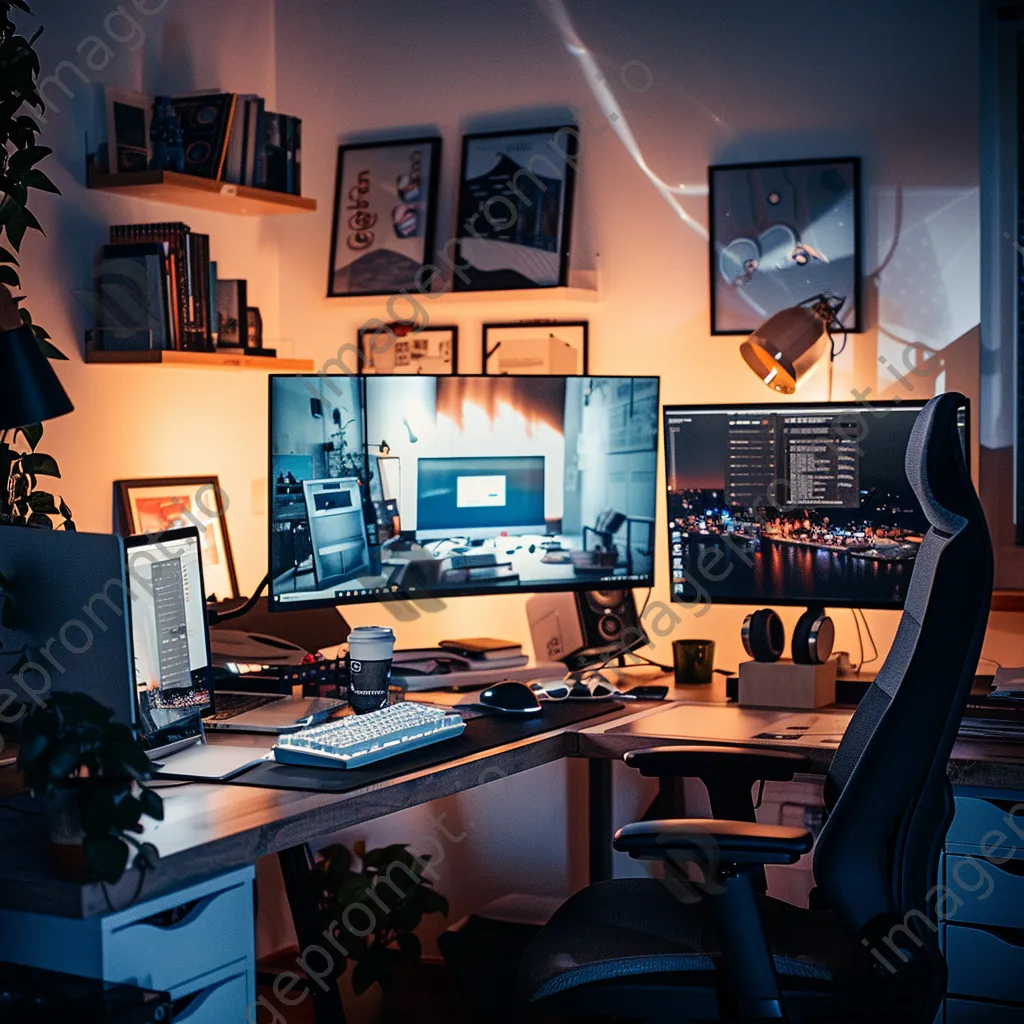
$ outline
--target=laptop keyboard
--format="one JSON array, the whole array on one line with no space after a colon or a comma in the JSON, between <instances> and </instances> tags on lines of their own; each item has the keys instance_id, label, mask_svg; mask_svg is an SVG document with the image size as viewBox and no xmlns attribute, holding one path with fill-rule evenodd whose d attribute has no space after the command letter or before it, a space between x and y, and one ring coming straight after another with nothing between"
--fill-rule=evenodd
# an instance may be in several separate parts
<instances>
[{"instance_id":1,"label":"laptop keyboard","mask_svg":"<svg viewBox=\"0 0 1024 1024\"><path fill-rule=\"evenodd\" d=\"M244 713L252 711L282 699L281 695L255 695L236 693L218 693L215 698L216 713L206 719L208 720L219 721L230 719Z\"/></svg>"}]
</instances>

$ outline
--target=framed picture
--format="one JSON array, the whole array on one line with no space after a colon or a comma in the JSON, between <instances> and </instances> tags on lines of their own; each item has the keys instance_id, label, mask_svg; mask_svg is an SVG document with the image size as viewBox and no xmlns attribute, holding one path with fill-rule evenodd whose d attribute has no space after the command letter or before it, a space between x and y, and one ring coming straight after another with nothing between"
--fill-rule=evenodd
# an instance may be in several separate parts
<instances>
[{"instance_id":1,"label":"framed picture","mask_svg":"<svg viewBox=\"0 0 1024 1024\"><path fill-rule=\"evenodd\" d=\"M203 562L204 581L208 597L215 595L218 600L238 598L239 592L227 527L222 491L217 476L116 481L115 485L119 499L116 511L120 520L116 527L122 535L146 534L157 537L165 531L190 526L199 527Z\"/></svg>"},{"instance_id":2,"label":"framed picture","mask_svg":"<svg viewBox=\"0 0 1024 1024\"><path fill-rule=\"evenodd\" d=\"M342 146L339 151L328 297L390 295L405 291L429 291L432 283L435 227L441 143L437 137Z\"/></svg>"},{"instance_id":3,"label":"framed picture","mask_svg":"<svg viewBox=\"0 0 1024 1024\"><path fill-rule=\"evenodd\" d=\"M365 328L358 331L359 352L358 369L359 374L405 374L450 375L458 373L458 328L454 326L434 326L418 327L413 324L394 323L373 329Z\"/></svg>"},{"instance_id":4,"label":"framed picture","mask_svg":"<svg viewBox=\"0 0 1024 1024\"><path fill-rule=\"evenodd\" d=\"M148 171L151 154L150 143L150 131L152 120L153 98L113 88L105 87L105 99L109 160L109 173L114 174Z\"/></svg>"},{"instance_id":5,"label":"framed picture","mask_svg":"<svg viewBox=\"0 0 1024 1024\"><path fill-rule=\"evenodd\" d=\"M522 289L565 286L568 276L578 136L574 125L526 131L479 134L464 136L457 225L457 257L454 263L453 291Z\"/></svg>"},{"instance_id":6,"label":"framed picture","mask_svg":"<svg viewBox=\"0 0 1024 1024\"><path fill-rule=\"evenodd\" d=\"M861 260L860 162L858 158L717 166L709 168L711 291L711 334L750 334L772 315L821 294L845 298L839 318L851 333L861 330L860 264Z\"/></svg>"},{"instance_id":7,"label":"framed picture","mask_svg":"<svg viewBox=\"0 0 1024 1024\"><path fill-rule=\"evenodd\" d=\"M489 375L518 374L551 375L586 375L589 370L589 324L585 321L527 321L483 325L482 371Z\"/></svg>"}]
</instances>

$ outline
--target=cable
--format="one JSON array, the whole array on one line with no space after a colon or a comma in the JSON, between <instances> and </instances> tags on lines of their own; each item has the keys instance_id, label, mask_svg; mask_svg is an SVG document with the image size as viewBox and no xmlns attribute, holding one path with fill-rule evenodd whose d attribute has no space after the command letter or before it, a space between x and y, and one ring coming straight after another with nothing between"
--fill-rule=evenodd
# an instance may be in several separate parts
<instances>
[{"instance_id":1,"label":"cable","mask_svg":"<svg viewBox=\"0 0 1024 1024\"><path fill-rule=\"evenodd\" d=\"M255 607L270 581L270 575L268 572L259 583L255 592L245 603L237 608L222 612L220 612L207 608L207 621L209 626L215 626L227 621L244 616Z\"/></svg>"},{"instance_id":2,"label":"cable","mask_svg":"<svg viewBox=\"0 0 1024 1024\"><path fill-rule=\"evenodd\" d=\"M863 664L871 664L875 662L879 659L880 655L877 645L875 641L869 624L863 609L855 609L859 612L866 633L871 645L873 653L871 658L867 659Z\"/></svg>"},{"instance_id":3,"label":"cable","mask_svg":"<svg viewBox=\"0 0 1024 1024\"><path fill-rule=\"evenodd\" d=\"M857 609L851 608L851 612L857 633L859 649L859 659L853 673L858 675L865 661L865 652L862 633L859 621L857 615Z\"/></svg>"}]
</instances>

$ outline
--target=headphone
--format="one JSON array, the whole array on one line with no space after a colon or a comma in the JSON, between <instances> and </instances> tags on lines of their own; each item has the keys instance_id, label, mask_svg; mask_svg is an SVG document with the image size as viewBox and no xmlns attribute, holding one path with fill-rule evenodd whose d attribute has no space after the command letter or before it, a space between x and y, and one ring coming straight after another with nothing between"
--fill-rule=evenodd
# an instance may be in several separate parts
<instances>
[{"instance_id":1,"label":"headphone","mask_svg":"<svg viewBox=\"0 0 1024 1024\"><path fill-rule=\"evenodd\" d=\"M828 661L832 653L835 637L835 629L833 621L823 610L811 608L802 614L795 627L792 639L792 654L794 663L808 665L822 664ZM742 629L743 646L748 655L758 662L769 663L777 661L781 658L785 645L785 632L781 618L774 610L765 608L749 614L744 621Z\"/></svg>"}]
</instances>

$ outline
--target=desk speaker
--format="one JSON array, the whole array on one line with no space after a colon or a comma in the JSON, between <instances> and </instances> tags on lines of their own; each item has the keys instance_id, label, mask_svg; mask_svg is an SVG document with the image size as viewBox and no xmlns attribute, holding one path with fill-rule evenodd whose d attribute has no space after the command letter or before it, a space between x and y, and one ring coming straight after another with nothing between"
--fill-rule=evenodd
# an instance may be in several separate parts
<instances>
[{"instance_id":1,"label":"desk speaker","mask_svg":"<svg viewBox=\"0 0 1024 1024\"><path fill-rule=\"evenodd\" d=\"M536 661L563 662L572 672L603 661L616 654L625 653L646 645L649 641L641 625L631 590L597 590L569 593L539 594L529 598L526 605Z\"/></svg>"}]
</instances>

